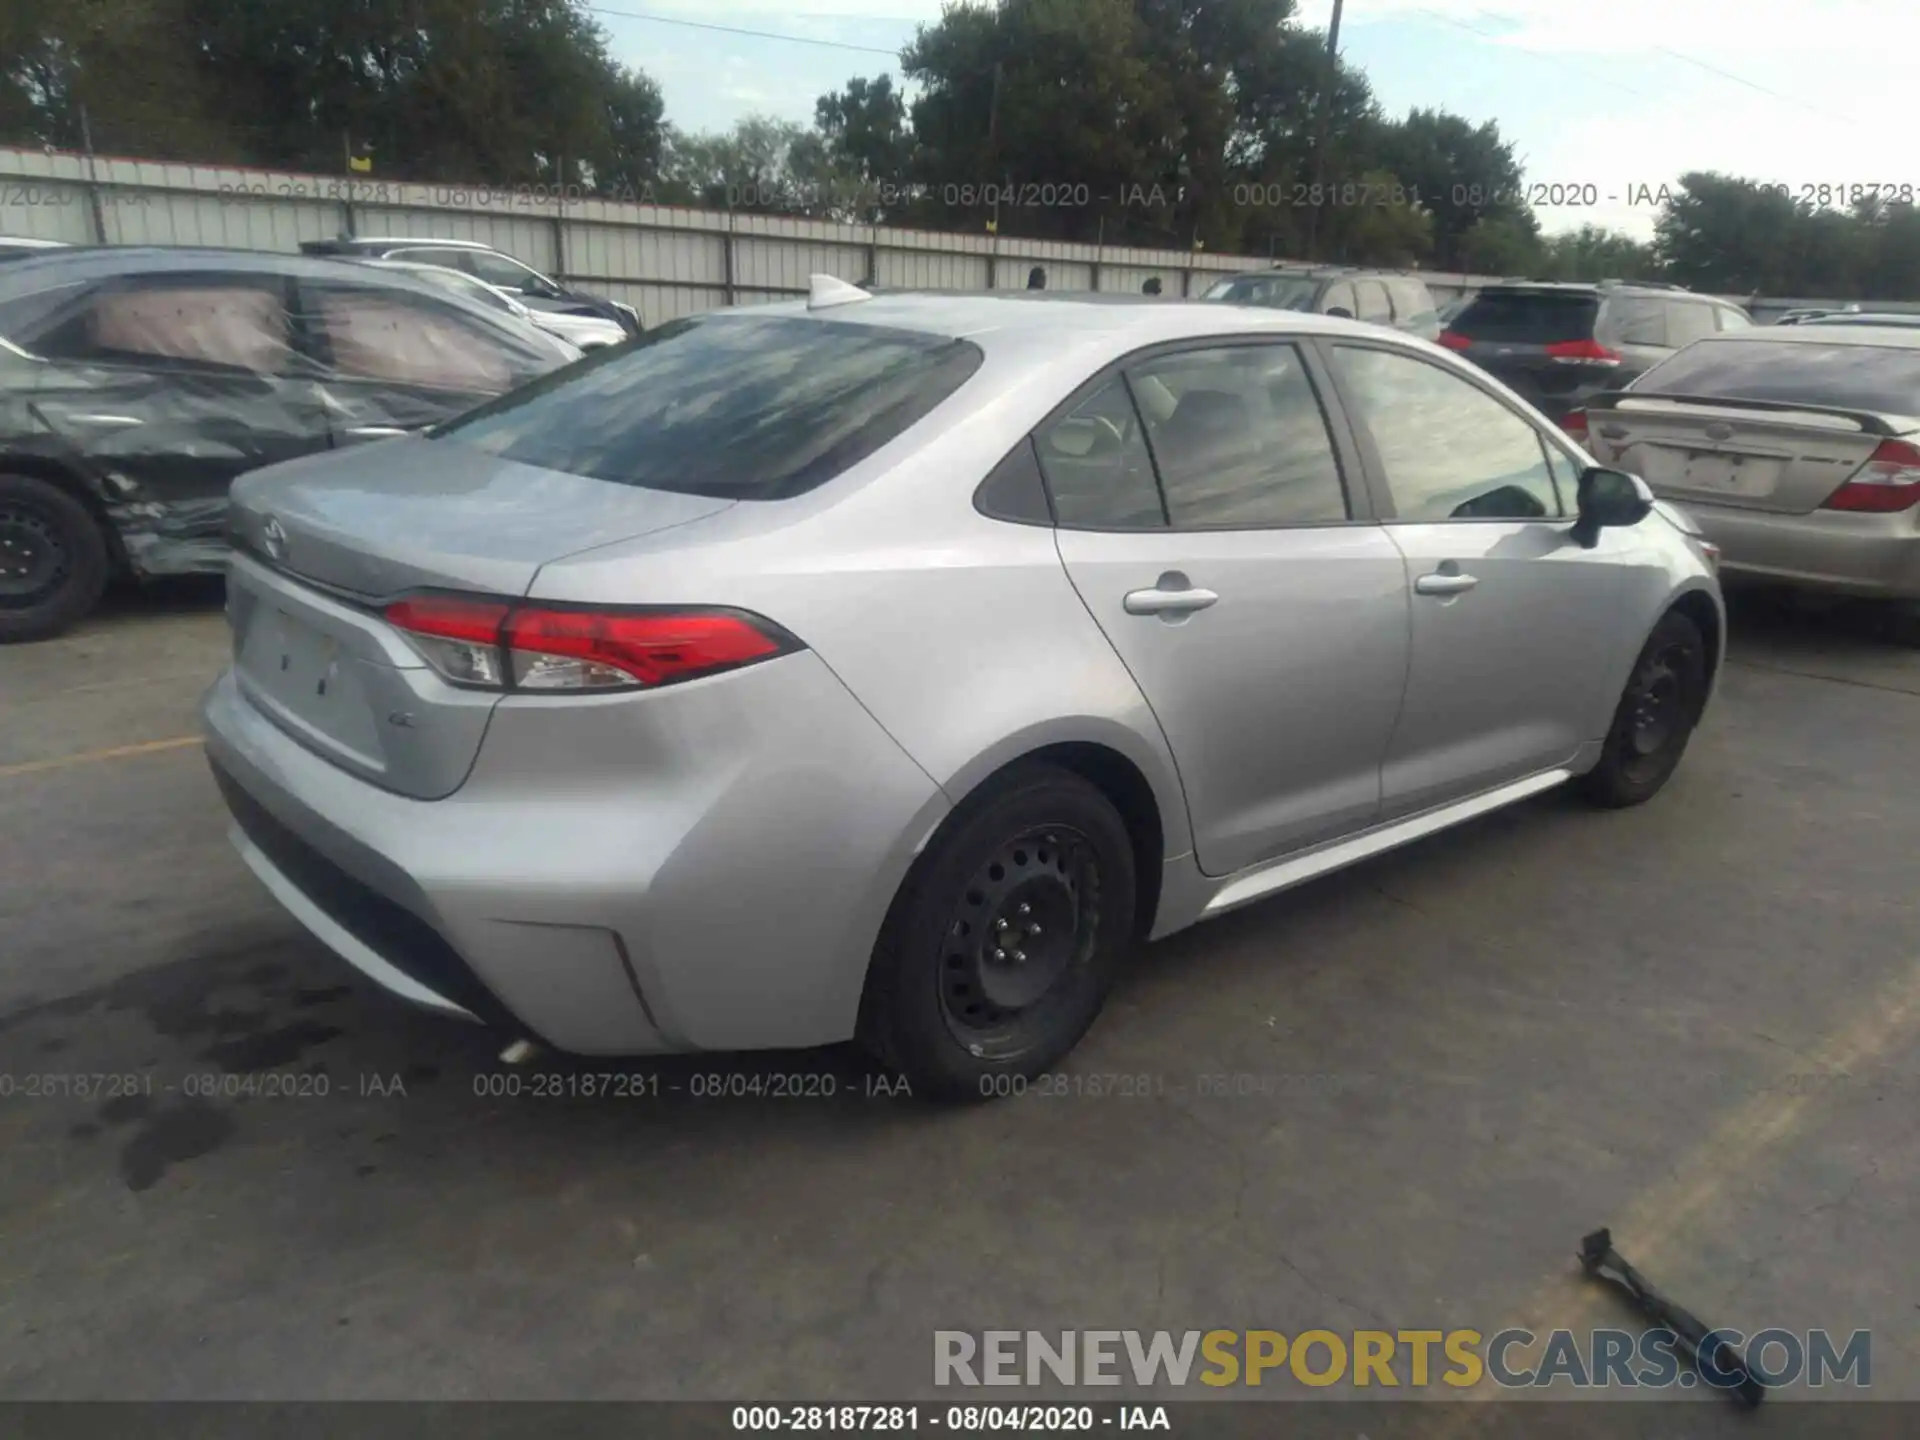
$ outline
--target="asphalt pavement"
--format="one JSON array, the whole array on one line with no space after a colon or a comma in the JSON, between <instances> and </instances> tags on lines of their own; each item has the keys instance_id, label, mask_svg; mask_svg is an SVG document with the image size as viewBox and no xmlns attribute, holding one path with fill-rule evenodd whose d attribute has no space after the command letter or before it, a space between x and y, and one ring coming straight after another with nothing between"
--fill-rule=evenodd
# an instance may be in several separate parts
<instances>
[{"instance_id":1,"label":"asphalt pavement","mask_svg":"<svg viewBox=\"0 0 1920 1440\"><path fill-rule=\"evenodd\" d=\"M1579 1237L1601 1224L1658 1284L1718 1324L1873 1331L1874 1394L1918 1400L1920 949L1914 866L1920 857L1920 649L1853 619L1742 606L1720 697L1672 786L1646 808L1601 814L1554 794L1197 929L1145 951L1060 1079L998 1104L943 1111L900 1096L853 1050L544 1068L572 1078L533 1094L479 1030L415 1013L356 980L271 903L227 846L224 813L195 740L197 699L225 658L217 589L125 598L70 638L0 651L0 1080L0 1395L16 1398L931 1398L935 1329L1497 1328L1634 1323L1572 1264ZM583 1095L613 1072L622 1094Z\"/></svg>"}]
</instances>

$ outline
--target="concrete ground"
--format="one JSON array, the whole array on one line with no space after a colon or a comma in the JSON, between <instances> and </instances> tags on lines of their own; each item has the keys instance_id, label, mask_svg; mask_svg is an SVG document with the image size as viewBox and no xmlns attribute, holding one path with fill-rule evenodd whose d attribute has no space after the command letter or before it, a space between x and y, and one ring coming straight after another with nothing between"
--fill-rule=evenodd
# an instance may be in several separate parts
<instances>
[{"instance_id":1,"label":"concrete ground","mask_svg":"<svg viewBox=\"0 0 1920 1440\"><path fill-rule=\"evenodd\" d=\"M1743 609L1721 695L1674 784L1644 809L1600 815L1554 795L1193 931L1146 952L1068 1068L1082 1090L951 1112L864 1094L873 1074L852 1051L688 1060L631 1069L663 1078L657 1099L507 1099L476 1094L501 1069L478 1031L416 1014L358 983L271 904L226 846L222 808L194 743L196 699L224 659L218 596L189 590L127 602L60 642L0 650L0 1077L0 1393L12 1397L929 1398L935 1328L1378 1329L1633 1324L1571 1265L1580 1235L1605 1223L1626 1255L1712 1324L1874 1331L1874 1395L1918 1399L1920 974L1920 652L1843 620ZM704 1077L801 1071L834 1077L836 1099L693 1098ZM197 1098L197 1084L304 1075L327 1095ZM27 1095L34 1076L133 1076L134 1096ZM1084 1094L1100 1076L1144 1077L1148 1094Z\"/></svg>"}]
</instances>

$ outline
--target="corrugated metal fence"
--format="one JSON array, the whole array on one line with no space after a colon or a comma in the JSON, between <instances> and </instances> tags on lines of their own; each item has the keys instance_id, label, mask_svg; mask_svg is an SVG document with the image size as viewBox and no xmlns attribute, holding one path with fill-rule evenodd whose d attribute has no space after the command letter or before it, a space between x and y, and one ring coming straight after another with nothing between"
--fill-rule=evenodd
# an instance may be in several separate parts
<instances>
[{"instance_id":1,"label":"corrugated metal fence","mask_svg":"<svg viewBox=\"0 0 1920 1440\"><path fill-rule=\"evenodd\" d=\"M1218 275L1271 263L1263 258L1083 245L668 207L539 187L496 188L345 178L0 148L0 234L82 243L215 245L279 251L342 234L471 239L488 243L557 278L635 305L648 324L725 305L763 302L804 294L811 272L889 288L1023 289L1031 266L1044 266L1049 290L1137 291L1157 276L1166 295L1198 294ZM1483 277L1422 272L1440 304L1483 282Z\"/></svg>"}]
</instances>

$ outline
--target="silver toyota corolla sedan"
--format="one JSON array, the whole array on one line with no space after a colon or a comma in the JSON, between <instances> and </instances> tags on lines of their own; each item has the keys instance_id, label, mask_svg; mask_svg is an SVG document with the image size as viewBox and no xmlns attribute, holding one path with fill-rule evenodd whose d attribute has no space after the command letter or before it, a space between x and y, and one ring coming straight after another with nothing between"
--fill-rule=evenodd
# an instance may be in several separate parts
<instances>
[{"instance_id":1,"label":"silver toyota corolla sedan","mask_svg":"<svg viewBox=\"0 0 1920 1440\"><path fill-rule=\"evenodd\" d=\"M233 665L205 700L208 748L245 861L291 913L354 966L402 997L538 1044L589 1055L806 1046L861 1037L923 1093L970 1097L1056 1062L1092 1024L1128 948L1569 780L1606 806L1647 800L1670 776L1713 688L1725 627L1710 546L1631 475L1599 469L1545 418L1440 348L1375 326L1255 308L1086 297L868 294L820 276L811 299L675 321L427 433L254 472L234 486Z\"/></svg>"}]
</instances>

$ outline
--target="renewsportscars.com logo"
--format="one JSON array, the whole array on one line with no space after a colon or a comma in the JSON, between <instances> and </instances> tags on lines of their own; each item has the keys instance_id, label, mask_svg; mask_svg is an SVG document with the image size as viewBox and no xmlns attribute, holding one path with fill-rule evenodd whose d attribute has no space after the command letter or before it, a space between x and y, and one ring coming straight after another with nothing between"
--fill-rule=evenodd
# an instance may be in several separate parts
<instances>
[{"instance_id":1,"label":"renewsportscars.com logo","mask_svg":"<svg viewBox=\"0 0 1920 1440\"><path fill-rule=\"evenodd\" d=\"M1237 1331L935 1331L934 1340L935 1386L1186 1386L1425 1387L1436 1385L1464 1390L1487 1379L1504 1388L1544 1388L1562 1382L1574 1389L1733 1387L1741 1378L1704 1364L1698 1371L1687 1362L1672 1329L1556 1331L1540 1336L1524 1329L1506 1329L1487 1337L1474 1330ZM1712 1334L1744 1355L1754 1378L1767 1386L1848 1384L1865 1390L1871 1383L1871 1331L1855 1330L1838 1346L1829 1331L1768 1328L1751 1335L1725 1328Z\"/></svg>"}]
</instances>

